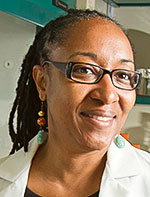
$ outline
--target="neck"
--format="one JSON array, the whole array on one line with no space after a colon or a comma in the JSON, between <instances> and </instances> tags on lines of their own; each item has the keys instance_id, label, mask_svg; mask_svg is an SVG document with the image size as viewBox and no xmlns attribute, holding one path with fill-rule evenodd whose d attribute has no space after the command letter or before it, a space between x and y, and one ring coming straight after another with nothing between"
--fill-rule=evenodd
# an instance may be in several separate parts
<instances>
[{"instance_id":1,"label":"neck","mask_svg":"<svg viewBox=\"0 0 150 197\"><path fill-rule=\"evenodd\" d=\"M88 152L80 153L68 151L68 150L61 146L56 146L56 143L52 143L52 141L48 140L46 144L40 148L39 149L35 157L35 159L40 167L40 171L44 174L46 174L47 179L51 179L52 176L56 180L58 180L64 184L69 185L71 181L75 184L79 185L79 183L83 183L86 179L91 181L91 183L97 181L97 184L99 188L100 181L102 176L106 161L106 151L104 150L95 150Z\"/></svg>"},{"instance_id":2,"label":"neck","mask_svg":"<svg viewBox=\"0 0 150 197\"><path fill-rule=\"evenodd\" d=\"M80 153L75 152L71 152L61 146L55 145L58 143L53 143L52 139L50 143L49 139L46 144L40 147L37 152L32 161L32 164L30 169L28 181L27 186L34 192L42 196L48 196L51 192L52 196L70 196L71 193L73 197L74 196L79 196L79 197L92 195L94 193L99 190L101 182L103 172L105 167L106 161L106 151L98 150L88 152ZM43 188L47 188L46 190Z\"/></svg>"}]
</instances>

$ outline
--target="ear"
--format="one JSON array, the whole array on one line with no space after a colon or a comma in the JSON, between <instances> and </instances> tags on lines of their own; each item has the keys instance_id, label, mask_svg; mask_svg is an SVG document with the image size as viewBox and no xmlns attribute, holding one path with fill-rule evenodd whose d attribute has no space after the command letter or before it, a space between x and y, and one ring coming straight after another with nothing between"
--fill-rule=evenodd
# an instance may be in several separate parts
<instances>
[{"instance_id":1,"label":"ear","mask_svg":"<svg viewBox=\"0 0 150 197\"><path fill-rule=\"evenodd\" d=\"M47 97L46 90L46 81L44 68L38 65L35 65L33 68L33 73L32 71L33 78L35 82L39 95L39 98L43 101L45 101Z\"/></svg>"}]
</instances>

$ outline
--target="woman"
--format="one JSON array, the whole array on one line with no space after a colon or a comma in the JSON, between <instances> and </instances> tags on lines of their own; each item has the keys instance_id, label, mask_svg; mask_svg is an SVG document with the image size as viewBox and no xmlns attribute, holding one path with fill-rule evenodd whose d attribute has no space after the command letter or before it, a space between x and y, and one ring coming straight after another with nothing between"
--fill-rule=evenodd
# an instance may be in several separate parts
<instances>
[{"instance_id":1,"label":"woman","mask_svg":"<svg viewBox=\"0 0 150 197\"><path fill-rule=\"evenodd\" d=\"M36 37L34 42L26 56L22 65L21 75L19 79L16 98L10 115L9 126L11 138L14 144L10 156L0 160L0 196L16 196L21 197L25 196L64 197L85 197L90 196L113 197L145 197L150 196L150 179L147 172L150 170L150 157L148 153L134 148L119 135L121 129L127 117L135 102L135 90L139 84L141 76L139 72L135 71L133 53L129 40L119 26L111 19L95 11L71 10L67 15L50 22ZM14 115L17 110L17 132L14 131L13 123ZM24 150L20 149L24 146Z\"/></svg>"}]
</instances>

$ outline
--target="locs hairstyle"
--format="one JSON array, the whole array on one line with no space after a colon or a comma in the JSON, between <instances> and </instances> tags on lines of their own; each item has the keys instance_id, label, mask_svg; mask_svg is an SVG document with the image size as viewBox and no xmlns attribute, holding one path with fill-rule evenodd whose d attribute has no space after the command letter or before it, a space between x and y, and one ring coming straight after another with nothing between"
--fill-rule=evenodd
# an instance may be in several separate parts
<instances>
[{"instance_id":1,"label":"locs hairstyle","mask_svg":"<svg viewBox=\"0 0 150 197\"><path fill-rule=\"evenodd\" d=\"M30 47L25 57L21 66L21 73L18 82L16 90L16 96L10 113L9 122L9 133L11 137L13 144L10 154L12 154L17 151L23 146L26 153L28 150L28 143L37 133L39 129L37 123L38 115L38 111L40 111L40 106L41 102L39 98L37 90L32 75L32 70L34 65L41 65L44 60L50 59L51 51L53 45L57 46L61 45L65 42L66 34L67 30L76 22L82 20L86 20L90 19L95 18L106 20L119 26L116 22L107 16L96 11L69 9L67 15L58 17L57 19L51 21L36 35L33 43ZM16 123L14 127L14 120L16 116ZM45 103L45 111L47 111L46 102Z\"/></svg>"}]
</instances>

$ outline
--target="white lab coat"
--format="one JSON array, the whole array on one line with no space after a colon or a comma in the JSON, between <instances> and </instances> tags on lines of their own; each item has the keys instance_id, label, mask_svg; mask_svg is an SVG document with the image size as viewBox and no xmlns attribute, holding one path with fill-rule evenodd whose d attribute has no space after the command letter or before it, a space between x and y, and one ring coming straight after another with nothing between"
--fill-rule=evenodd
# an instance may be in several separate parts
<instances>
[{"instance_id":1,"label":"white lab coat","mask_svg":"<svg viewBox=\"0 0 150 197\"><path fill-rule=\"evenodd\" d=\"M141 150L139 150L130 145L130 143L126 141L124 148L118 148L113 141L107 153L107 161L105 169L103 175L101 184L99 197L150 197L150 154ZM38 145L35 137L31 142L29 146L29 151L25 154L23 149L22 149L13 155L0 159L0 197L23 197L26 187L31 161L38 147ZM85 177L86 179L89 177Z\"/></svg>"}]
</instances>

